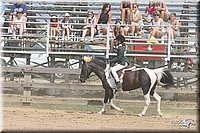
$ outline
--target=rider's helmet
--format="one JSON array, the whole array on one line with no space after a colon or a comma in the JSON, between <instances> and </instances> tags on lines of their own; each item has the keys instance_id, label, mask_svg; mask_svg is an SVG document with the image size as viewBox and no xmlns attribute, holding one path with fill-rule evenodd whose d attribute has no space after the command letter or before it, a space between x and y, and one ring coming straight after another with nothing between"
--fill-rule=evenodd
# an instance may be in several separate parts
<instances>
[{"instance_id":1,"label":"rider's helmet","mask_svg":"<svg viewBox=\"0 0 200 133\"><path fill-rule=\"evenodd\" d=\"M121 41L121 43L125 42L125 37L122 35L117 35L115 39L116 40Z\"/></svg>"}]
</instances>

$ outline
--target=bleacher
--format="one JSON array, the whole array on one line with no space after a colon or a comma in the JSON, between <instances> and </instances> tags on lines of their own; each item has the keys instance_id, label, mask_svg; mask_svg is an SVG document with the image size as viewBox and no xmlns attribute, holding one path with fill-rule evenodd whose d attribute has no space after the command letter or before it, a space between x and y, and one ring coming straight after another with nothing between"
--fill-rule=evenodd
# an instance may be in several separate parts
<instances>
[{"instance_id":1,"label":"bleacher","mask_svg":"<svg viewBox=\"0 0 200 133\"><path fill-rule=\"evenodd\" d=\"M96 16L99 11L102 7L103 3L108 2L112 5L112 17L113 25L116 20L120 20L119 0L104 0L98 1L82 0L76 1L72 0L64 1L66 0L48 1L49 0L33 1L29 0L25 2L29 8L27 17L28 19L26 31L22 39L23 43L20 46L19 51L23 46L23 50L27 48L31 48L34 43L42 43L46 47L49 42L51 50L47 53L56 52L61 52L57 54L67 54L66 51L77 52L72 54L88 54L88 49L84 49L84 45L95 45L98 53L99 49L105 52L107 42L106 39L107 36L99 35L95 36L95 40L93 43L89 42L79 42L82 34L83 20L86 16L87 10L92 10ZM185 49L189 47L193 47L196 40L197 17L197 12L196 3L199 1L185 0L174 1L172 0L167 0L167 5L170 12L175 12L177 15L177 19L179 19L181 23L180 32L181 36L176 38L174 45L176 49ZM66 12L70 13L70 16L73 21L73 27L71 36L72 40L68 41L61 41L60 35L56 41L49 40L50 36L49 35L48 26L51 15L57 15L61 20ZM160 43L159 45L163 45L165 47L164 51L146 51L146 49L142 50L134 50L128 51L130 54L130 56L138 56L134 53L142 54L158 54L162 57L166 57L167 53L168 44L168 40L158 39ZM137 37L131 36L127 36L126 39L128 40L127 44L135 46L138 45L148 45L144 42L148 39ZM4 28L3 26L4 32L2 33L4 44L11 42L19 41L17 39L13 39L9 38L13 35L8 35L6 30L7 28L6 24ZM145 8L148 4L148 0L146 0L147 2L142 1L138 1L139 6L139 10L144 14ZM13 4L13 1L6 1L6 6L7 8L6 12L6 16L8 17L11 5ZM93 50L89 50L95 52L97 51ZM80 53L84 51L86 53Z\"/></svg>"}]
</instances>

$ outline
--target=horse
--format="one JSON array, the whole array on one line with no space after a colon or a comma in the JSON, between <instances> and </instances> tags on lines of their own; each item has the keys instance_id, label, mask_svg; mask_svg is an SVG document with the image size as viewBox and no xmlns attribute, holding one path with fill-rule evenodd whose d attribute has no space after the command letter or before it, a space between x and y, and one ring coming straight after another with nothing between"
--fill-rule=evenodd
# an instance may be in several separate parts
<instances>
[{"instance_id":1,"label":"horse","mask_svg":"<svg viewBox=\"0 0 200 133\"><path fill-rule=\"evenodd\" d=\"M122 89L124 91L129 91L141 88L144 96L145 101L145 105L143 111L137 116L144 116L149 106L150 102L150 96L152 96L156 99L157 103L157 111L160 116L162 116L162 113L160 108L161 98L156 92L155 89L157 84L159 84L165 86L169 86L173 84L173 78L171 74L168 70L163 71L165 70L163 68L159 68L152 70L153 69L143 68L136 68L132 70L125 71L123 78ZM83 84L87 80L92 72L96 74L101 81L102 85L105 90L105 93L103 105L102 109L97 113L101 114L105 113L106 104L110 104L113 108L121 112L124 112L122 108L120 108L113 104L112 100L116 93L116 89L112 88L109 84L105 75L106 63L104 60L96 58L92 59L83 59L82 62L82 67L80 76L80 80ZM123 72L120 69L117 73L119 74Z\"/></svg>"}]
</instances>

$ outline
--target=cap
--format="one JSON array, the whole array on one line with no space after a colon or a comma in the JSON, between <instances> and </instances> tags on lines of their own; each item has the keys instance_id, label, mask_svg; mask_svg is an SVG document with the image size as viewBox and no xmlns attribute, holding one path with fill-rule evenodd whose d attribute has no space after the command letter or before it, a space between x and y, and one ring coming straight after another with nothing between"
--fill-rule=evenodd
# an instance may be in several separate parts
<instances>
[{"instance_id":1,"label":"cap","mask_svg":"<svg viewBox=\"0 0 200 133\"><path fill-rule=\"evenodd\" d=\"M58 16L54 15L50 18L58 18L56 17Z\"/></svg>"},{"instance_id":2,"label":"cap","mask_svg":"<svg viewBox=\"0 0 200 133\"><path fill-rule=\"evenodd\" d=\"M65 13L64 17L65 16L70 17L70 14L69 13Z\"/></svg>"},{"instance_id":3,"label":"cap","mask_svg":"<svg viewBox=\"0 0 200 133\"><path fill-rule=\"evenodd\" d=\"M120 35L116 36L115 40L122 41L120 42L125 42L125 37L123 35Z\"/></svg>"},{"instance_id":4,"label":"cap","mask_svg":"<svg viewBox=\"0 0 200 133\"><path fill-rule=\"evenodd\" d=\"M19 13L23 13L23 9L21 8L19 8L15 10L17 11L15 12Z\"/></svg>"}]
</instances>

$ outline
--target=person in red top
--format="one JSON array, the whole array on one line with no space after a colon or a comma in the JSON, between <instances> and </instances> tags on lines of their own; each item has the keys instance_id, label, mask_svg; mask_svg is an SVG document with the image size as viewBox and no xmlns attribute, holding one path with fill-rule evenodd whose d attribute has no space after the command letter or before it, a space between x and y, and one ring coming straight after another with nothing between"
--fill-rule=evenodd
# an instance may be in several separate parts
<instances>
[{"instance_id":1,"label":"person in red top","mask_svg":"<svg viewBox=\"0 0 200 133\"><path fill-rule=\"evenodd\" d=\"M58 32L59 34L59 20L57 16L55 15L53 15L50 20L50 33L51 37L55 37L57 34Z\"/></svg>"},{"instance_id":2,"label":"person in red top","mask_svg":"<svg viewBox=\"0 0 200 133\"><path fill-rule=\"evenodd\" d=\"M153 20L153 13L155 9L155 1L151 0L150 0L148 5L145 10L145 14L143 16L144 21L146 22L150 22L151 20L152 18Z\"/></svg>"}]
</instances>

